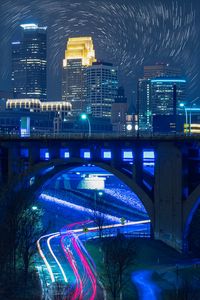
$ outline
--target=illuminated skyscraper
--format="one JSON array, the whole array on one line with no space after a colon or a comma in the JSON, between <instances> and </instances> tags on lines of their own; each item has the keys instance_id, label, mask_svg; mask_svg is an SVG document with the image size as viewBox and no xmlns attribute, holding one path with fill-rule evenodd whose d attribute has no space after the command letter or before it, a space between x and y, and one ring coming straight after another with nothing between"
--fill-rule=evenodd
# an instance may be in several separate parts
<instances>
[{"instance_id":1,"label":"illuminated skyscraper","mask_svg":"<svg viewBox=\"0 0 200 300\"><path fill-rule=\"evenodd\" d=\"M21 41L12 43L12 79L13 97L22 99L25 98L30 98L39 99L45 101L47 97L46 70L47 61L46 58L46 31L47 27L40 27L35 24L22 24L21 27L23 30L23 36Z\"/></svg>"},{"instance_id":2,"label":"illuminated skyscraper","mask_svg":"<svg viewBox=\"0 0 200 300\"><path fill-rule=\"evenodd\" d=\"M180 103L186 103L186 80L182 78L178 77L171 78L169 77L159 77L157 78L151 79L151 91L152 113L152 123L153 121L152 128L154 133L159 134L164 134L162 133L168 134L172 133L175 134L178 132L183 132L184 112L182 108L181 110Z\"/></svg>"},{"instance_id":3,"label":"illuminated skyscraper","mask_svg":"<svg viewBox=\"0 0 200 300\"><path fill-rule=\"evenodd\" d=\"M152 111L152 115L173 115L175 116L182 111L180 107L180 103L185 102L186 86L186 81L185 79L177 78L165 78L167 77L161 78L162 77L158 78L151 79L151 93Z\"/></svg>"},{"instance_id":4,"label":"illuminated skyscraper","mask_svg":"<svg viewBox=\"0 0 200 300\"><path fill-rule=\"evenodd\" d=\"M69 38L67 44L67 48L65 52L65 58L63 61L62 91L62 100L70 102L72 105L72 111L73 115L77 115L86 109L87 104L86 101L86 69L93 64L92 63L96 61L95 56L95 52L93 46L93 42L91 37L79 37L75 38Z\"/></svg>"},{"instance_id":5,"label":"illuminated skyscraper","mask_svg":"<svg viewBox=\"0 0 200 300\"><path fill-rule=\"evenodd\" d=\"M171 115L175 109L173 106L174 101L184 98L185 92L185 86L176 83L176 78L179 82L181 71L180 69L175 67L168 64L162 64L157 64L148 66L144 66L144 77L138 80L137 103L137 112L139 116L139 126L140 132L145 132L147 133L152 131L153 115L162 114ZM170 79L167 81L159 81L159 84L157 86L152 80L156 78ZM175 85L173 84L173 80L175 80ZM175 91L176 86L177 87L176 94ZM158 89L155 88L158 87Z\"/></svg>"},{"instance_id":6,"label":"illuminated skyscraper","mask_svg":"<svg viewBox=\"0 0 200 300\"><path fill-rule=\"evenodd\" d=\"M113 65L109 63L99 62L95 62L91 67L87 68L87 98L88 106L90 107L90 111L94 117L101 118L103 117L107 118L111 118L111 109L117 95L118 87L118 80L117 69Z\"/></svg>"}]
</instances>

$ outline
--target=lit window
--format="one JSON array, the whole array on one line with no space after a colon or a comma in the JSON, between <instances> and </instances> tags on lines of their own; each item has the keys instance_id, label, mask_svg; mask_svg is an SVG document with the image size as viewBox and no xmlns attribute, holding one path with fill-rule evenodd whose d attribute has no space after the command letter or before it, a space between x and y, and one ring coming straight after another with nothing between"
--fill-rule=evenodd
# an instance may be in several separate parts
<instances>
[{"instance_id":1,"label":"lit window","mask_svg":"<svg viewBox=\"0 0 200 300\"><path fill-rule=\"evenodd\" d=\"M130 149L125 149L127 150L122 150L122 155L123 161L133 161L133 151Z\"/></svg>"},{"instance_id":2,"label":"lit window","mask_svg":"<svg viewBox=\"0 0 200 300\"><path fill-rule=\"evenodd\" d=\"M146 166L154 166L155 164L155 152L152 150L144 150L143 153L143 165Z\"/></svg>"},{"instance_id":3,"label":"lit window","mask_svg":"<svg viewBox=\"0 0 200 300\"><path fill-rule=\"evenodd\" d=\"M151 150L144 150L143 153L143 159L155 159L155 152Z\"/></svg>"},{"instance_id":4,"label":"lit window","mask_svg":"<svg viewBox=\"0 0 200 300\"><path fill-rule=\"evenodd\" d=\"M69 149L67 148L63 148L61 149L60 150L60 158L63 159L64 158L65 159L70 157Z\"/></svg>"},{"instance_id":5,"label":"lit window","mask_svg":"<svg viewBox=\"0 0 200 300\"><path fill-rule=\"evenodd\" d=\"M91 154L90 149L82 149L81 148L80 153L81 158L87 159L91 159Z\"/></svg>"},{"instance_id":6,"label":"lit window","mask_svg":"<svg viewBox=\"0 0 200 300\"><path fill-rule=\"evenodd\" d=\"M111 159L112 157L112 152L109 150L102 149L101 151L101 155L103 159Z\"/></svg>"},{"instance_id":7,"label":"lit window","mask_svg":"<svg viewBox=\"0 0 200 300\"><path fill-rule=\"evenodd\" d=\"M46 152L45 155L45 159L49 159L49 152Z\"/></svg>"},{"instance_id":8,"label":"lit window","mask_svg":"<svg viewBox=\"0 0 200 300\"><path fill-rule=\"evenodd\" d=\"M50 158L50 154L47 148L42 148L44 149L40 149L40 159L43 160L49 160Z\"/></svg>"},{"instance_id":9,"label":"lit window","mask_svg":"<svg viewBox=\"0 0 200 300\"><path fill-rule=\"evenodd\" d=\"M89 159L91 158L91 156L90 152L84 152L84 158Z\"/></svg>"},{"instance_id":10,"label":"lit window","mask_svg":"<svg viewBox=\"0 0 200 300\"><path fill-rule=\"evenodd\" d=\"M64 152L64 158L69 158L70 157L69 152Z\"/></svg>"}]
</instances>

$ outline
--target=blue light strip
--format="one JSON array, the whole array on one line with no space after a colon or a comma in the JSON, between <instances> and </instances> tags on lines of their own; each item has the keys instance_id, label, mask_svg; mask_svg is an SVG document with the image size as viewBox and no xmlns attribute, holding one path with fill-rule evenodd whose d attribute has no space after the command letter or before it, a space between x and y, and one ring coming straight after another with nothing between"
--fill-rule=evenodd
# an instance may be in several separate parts
<instances>
[{"instance_id":1,"label":"blue light strip","mask_svg":"<svg viewBox=\"0 0 200 300\"><path fill-rule=\"evenodd\" d=\"M199 112L200 112L200 108L185 108L186 111Z\"/></svg>"},{"instance_id":2,"label":"blue light strip","mask_svg":"<svg viewBox=\"0 0 200 300\"><path fill-rule=\"evenodd\" d=\"M173 83L186 83L186 80L180 79L152 79L151 82L154 83L158 82Z\"/></svg>"}]
</instances>

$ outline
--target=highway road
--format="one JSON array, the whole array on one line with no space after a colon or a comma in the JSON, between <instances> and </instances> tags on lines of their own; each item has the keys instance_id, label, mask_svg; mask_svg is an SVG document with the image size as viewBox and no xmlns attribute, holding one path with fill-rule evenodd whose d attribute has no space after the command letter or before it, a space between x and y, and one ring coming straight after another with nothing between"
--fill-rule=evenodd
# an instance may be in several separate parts
<instances>
[{"instance_id":1,"label":"highway road","mask_svg":"<svg viewBox=\"0 0 200 300\"><path fill-rule=\"evenodd\" d=\"M53 292L53 286L56 282L60 283L64 286L68 286L72 287L70 299L75 300L94 300L96 297L98 289L98 295L101 294L102 299L104 299L103 292L98 284L95 265L92 259L84 246L83 241L96 238L99 236L98 229L91 221L85 221L81 222L78 222L65 226L61 231L42 236L37 242L38 251L43 262L38 265L38 269L43 288L43 294L45 299L50 299ZM108 225L103 227L103 235L115 235L122 227L124 233L142 232L150 222L148 219L143 221L130 222L123 225L121 223ZM88 231L84 232L83 227L88 228Z\"/></svg>"}]
</instances>

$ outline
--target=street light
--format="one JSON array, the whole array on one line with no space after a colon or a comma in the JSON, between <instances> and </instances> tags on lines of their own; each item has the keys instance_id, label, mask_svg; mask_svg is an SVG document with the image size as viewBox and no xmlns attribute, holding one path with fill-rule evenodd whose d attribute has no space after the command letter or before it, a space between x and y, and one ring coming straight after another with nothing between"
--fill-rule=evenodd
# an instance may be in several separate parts
<instances>
[{"instance_id":1,"label":"street light","mask_svg":"<svg viewBox=\"0 0 200 300\"><path fill-rule=\"evenodd\" d=\"M95 204L94 202L95 206L95 210L96 208L96 203L100 196L100 199L103 195L103 192L96 189L95 190L94 196L94 200Z\"/></svg>"},{"instance_id":2,"label":"street light","mask_svg":"<svg viewBox=\"0 0 200 300\"><path fill-rule=\"evenodd\" d=\"M133 127L131 124L128 124L127 126L127 130L130 131L132 131Z\"/></svg>"},{"instance_id":3,"label":"street light","mask_svg":"<svg viewBox=\"0 0 200 300\"><path fill-rule=\"evenodd\" d=\"M190 109L189 122L190 126L189 124L189 135L191 135L191 119L192 119L191 115L191 111L192 107L195 103L198 99L199 100L200 97L196 97L195 99L190 102Z\"/></svg>"},{"instance_id":4,"label":"street light","mask_svg":"<svg viewBox=\"0 0 200 300\"><path fill-rule=\"evenodd\" d=\"M88 123L88 136L91 137L91 125L88 115L84 113L82 113L81 116L81 120L85 121L86 119Z\"/></svg>"},{"instance_id":5,"label":"street light","mask_svg":"<svg viewBox=\"0 0 200 300\"><path fill-rule=\"evenodd\" d=\"M38 207L36 206L32 206L32 210L34 211L38 210Z\"/></svg>"},{"instance_id":6,"label":"street light","mask_svg":"<svg viewBox=\"0 0 200 300\"><path fill-rule=\"evenodd\" d=\"M85 228L84 226L83 231L85 234L85 245L86 243L86 234L87 234L89 230L86 226Z\"/></svg>"},{"instance_id":7,"label":"street light","mask_svg":"<svg viewBox=\"0 0 200 300\"><path fill-rule=\"evenodd\" d=\"M187 110L184 103L180 103L179 107L180 106L182 108L184 108L185 114L186 130L186 136L188 132L188 117Z\"/></svg>"},{"instance_id":8,"label":"street light","mask_svg":"<svg viewBox=\"0 0 200 300\"><path fill-rule=\"evenodd\" d=\"M133 125L131 124L127 124L126 127L126 133L129 137L131 135L132 137L133 129Z\"/></svg>"}]
</instances>

